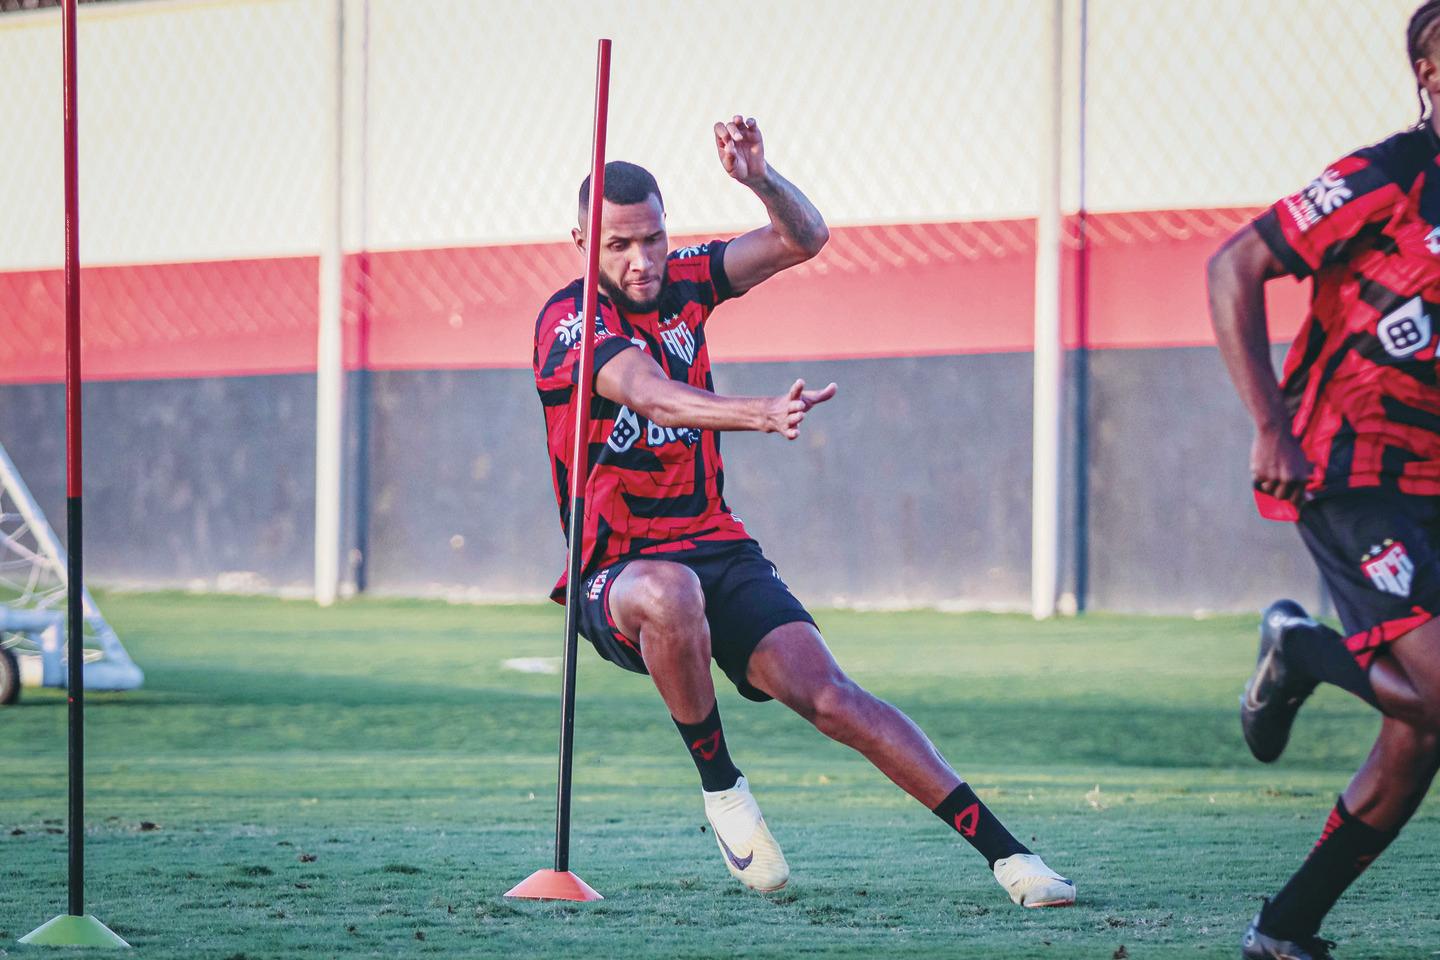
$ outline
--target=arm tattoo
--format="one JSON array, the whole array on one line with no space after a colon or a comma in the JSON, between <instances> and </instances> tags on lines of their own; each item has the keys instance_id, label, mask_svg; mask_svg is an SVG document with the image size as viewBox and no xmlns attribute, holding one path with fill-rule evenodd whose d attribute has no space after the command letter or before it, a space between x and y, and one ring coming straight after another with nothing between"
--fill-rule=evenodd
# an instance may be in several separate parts
<instances>
[{"instance_id":1,"label":"arm tattoo","mask_svg":"<svg viewBox=\"0 0 1440 960\"><path fill-rule=\"evenodd\" d=\"M787 243L802 249L817 250L829 233L820 212L802 192L771 167L769 182L755 190L765 206L773 227Z\"/></svg>"}]
</instances>

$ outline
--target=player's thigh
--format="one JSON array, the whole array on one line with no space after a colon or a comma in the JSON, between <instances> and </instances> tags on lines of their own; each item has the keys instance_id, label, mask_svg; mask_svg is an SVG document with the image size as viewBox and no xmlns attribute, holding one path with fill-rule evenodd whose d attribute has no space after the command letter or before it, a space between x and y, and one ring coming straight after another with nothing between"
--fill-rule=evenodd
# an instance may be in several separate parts
<instances>
[{"instance_id":1,"label":"player's thigh","mask_svg":"<svg viewBox=\"0 0 1440 960\"><path fill-rule=\"evenodd\" d=\"M851 682L837 662L816 626L810 622L790 622L774 628L758 643L749 659L747 678L750 684L808 718L814 714L818 702L828 690L847 688Z\"/></svg>"},{"instance_id":2,"label":"player's thigh","mask_svg":"<svg viewBox=\"0 0 1440 960\"><path fill-rule=\"evenodd\" d=\"M1396 639L1390 646L1389 654L1404 673L1414 689L1428 700L1433 709L1428 711L1433 719L1440 711L1440 604L1426 596L1420 596L1416 611L1417 615L1427 612L1437 615ZM1427 557L1416 559L1415 584L1440 582L1440 499L1427 497L1423 502L1423 515L1416 518L1427 540ZM1440 729L1440 725L1433 722L1429 725L1432 730Z\"/></svg>"},{"instance_id":3,"label":"player's thigh","mask_svg":"<svg viewBox=\"0 0 1440 960\"><path fill-rule=\"evenodd\" d=\"M771 699L774 695L750 682L751 661L758 648L773 635L811 635L823 646L811 615L789 590L776 569L755 544L746 542L696 565L705 591L713 657L740 694L750 700L761 702Z\"/></svg>"},{"instance_id":4,"label":"player's thigh","mask_svg":"<svg viewBox=\"0 0 1440 960\"><path fill-rule=\"evenodd\" d=\"M1424 711L1423 724L1431 730L1440 730L1440 619L1430 619L1391 642L1381 657L1389 656L1413 689L1426 701L1428 709Z\"/></svg>"},{"instance_id":5,"label":"player's thigh","mask_svg":"<svg viewBox=\"0 0 1440 960\"><path fill-rule=\"evenodd\" d=\"M649 560L633 560L624 567L608 590L607 603L608 613L620 631L638 644L646 628L661 628L669 630L701 630L705 625L705 599L699 579L693 571L683 564L671 561Z\"/></svg>"}]
</instances>

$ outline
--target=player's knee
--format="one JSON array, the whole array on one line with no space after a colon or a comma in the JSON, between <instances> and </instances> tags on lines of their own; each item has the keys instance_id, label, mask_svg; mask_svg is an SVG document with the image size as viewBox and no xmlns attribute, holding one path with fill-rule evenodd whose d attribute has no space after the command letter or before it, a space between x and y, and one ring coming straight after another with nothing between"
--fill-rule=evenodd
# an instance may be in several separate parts
<instances>
[{"instance_id":1,"label":"player's knee","mask_svg":"<svg viewBox=\"0 0 1440 960\"><path fill-rule=\"evenodd\" d=\"M860 687L847 677L843 676L826 682L814 692L809 701L809 718L819 731L834 739L845 740L863 724L862 705L867 695Z\"/></svg>"},{"instance_id":2,"label":"player's knee","mask_svg":"<svg viewBox=\"0 0 1440 960\"><path fill-rule=\"evenodd\" d=\"M654 564L636 585L633 600L642 626L653 631L667 633L685 633L697 629L704 621L705 600L699 579L688 567L674 563Z\"/></svg>"}]
</instances>

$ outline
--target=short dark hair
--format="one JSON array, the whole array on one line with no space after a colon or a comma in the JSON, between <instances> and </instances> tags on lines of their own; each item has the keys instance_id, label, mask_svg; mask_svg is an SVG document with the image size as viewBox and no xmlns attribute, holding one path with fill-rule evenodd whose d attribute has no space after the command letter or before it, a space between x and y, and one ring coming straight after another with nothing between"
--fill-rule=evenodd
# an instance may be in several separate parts
<instances>
[{"instance_id":1,"label":"short dark hair","mask_svg":"<svg viewBox=\"0 0 1440 960\"><path fill-rule=\"evenodd\" d=\"M1416 62L1431 55L1436 46L1437 36L1436 28L1440 25L1440 0L1428 0L1416 9L1409 22L1407 29L1407 51L1412 71ZM1423 124L1427 116L1427 103L1422 90L1417 83L1417 97L1420 102L1420 119Z\"/></svg>"},{"instance_id":2,"label":"short dark hair","mask_svg":"<svg viewBox=\"0 0 1440 960\"><path fill-rule=\"evenodd\" d=\"M664 202L656 180L650 172L638 165L624 161L612 161L605 164L604 199L616 204L624 205L644 203L652 193L660 202L663 210ZM591 177L587 175L582 182L579 192L579 205L582 211L588 207Z\"/></svg>"}]
</instances>

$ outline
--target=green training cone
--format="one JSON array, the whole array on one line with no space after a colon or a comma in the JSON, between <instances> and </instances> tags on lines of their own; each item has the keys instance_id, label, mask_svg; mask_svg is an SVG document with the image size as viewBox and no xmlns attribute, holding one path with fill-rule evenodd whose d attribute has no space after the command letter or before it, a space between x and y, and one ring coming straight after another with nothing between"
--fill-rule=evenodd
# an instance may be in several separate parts
<instances>
[{"instance_id":1,"label":"green training cone","mask_svg":"<svg viewBox=\"0 0 1440 960\"><path fill-rule=\"evenodd\" d=\"M92 915L79 916L61 915L52 919L18 941L23 944L51 946L87 946L129 948L129 944Z\"/></svg>"}]
</instances>

